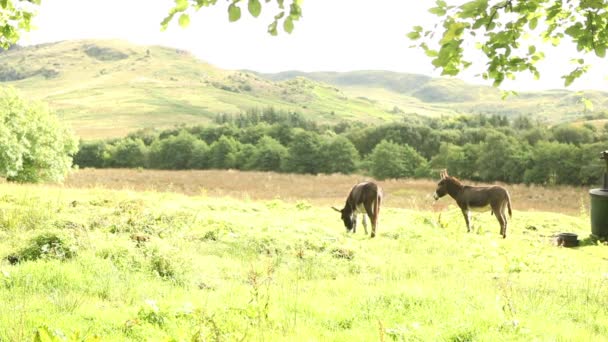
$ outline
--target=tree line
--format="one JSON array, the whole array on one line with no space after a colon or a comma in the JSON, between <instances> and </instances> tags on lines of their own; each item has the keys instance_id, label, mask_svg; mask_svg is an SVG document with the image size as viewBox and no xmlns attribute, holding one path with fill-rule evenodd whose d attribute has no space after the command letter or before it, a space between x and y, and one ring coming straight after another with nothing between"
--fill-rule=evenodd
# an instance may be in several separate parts
<instances>
[{"instance_id":1,"label":"tree line","mask_svg":"<svg viewBox=\"0 0 608 342\"><path fill-rule=\"evenodd\" d=\"M161 131L146 129L134 132L123 138L83 142L73 161L80 167L112 168L189 169L229 169L271 171L309 174L326 173L364 173L379 179L414 177L435 177L438 169L448 168L451 174L470 180L551 185L563 184L576 185L589 185L598 184L604 168L598 152L608 149L608 124L598 127L588 124L565 124L549 127L526 116L510 119L505 116L466 115L455 117L430 118L413 116L397 122L380 125L346 122L330 125L319 124L306 119L301 114L268 108L235 115L221 114L216 117L214 125L183 126Z\"/></svg>"}]
</instances>

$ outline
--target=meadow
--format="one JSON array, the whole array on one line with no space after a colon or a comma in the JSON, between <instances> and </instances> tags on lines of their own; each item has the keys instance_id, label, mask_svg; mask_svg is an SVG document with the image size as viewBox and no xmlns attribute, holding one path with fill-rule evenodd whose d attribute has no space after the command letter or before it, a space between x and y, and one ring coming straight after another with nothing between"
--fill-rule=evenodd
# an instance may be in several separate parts
<instances>
[{"instance_id":1,"label":"meadow","mask_svg":"<svg viewBox=\"0 0 608 342\"><path fill-rule=\"evenodd\" d=\"M608 335L607 246L587 239L590 232L586 189L572 188L547 189L510 186L514 209L507 239L500 239L495 218L487 213L473 214L474 233L467 234L461 215L448 198L432 205L433 181L396 180L380 182L388 195L380 217L379 235L372 240L361 231L347 235L338 216L327 205L341 205L351 185L365 177L332 175L311 176L223 171L171 172L127 170L79 170L61 186L0 184L0 341L52 340L87 341L476 341L601 341ZM578 233L582 244L576 248L556 247L554 235L563 231Z\"/></svg>"}]
</instances>

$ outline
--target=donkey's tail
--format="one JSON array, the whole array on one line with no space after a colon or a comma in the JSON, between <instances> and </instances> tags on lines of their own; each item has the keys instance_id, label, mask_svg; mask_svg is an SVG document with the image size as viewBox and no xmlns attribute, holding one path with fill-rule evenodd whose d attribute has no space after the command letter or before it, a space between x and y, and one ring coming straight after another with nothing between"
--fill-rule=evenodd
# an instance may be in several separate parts
<instances>
[{"instance_id":1,"label":"donkey's tail","mask_svg":"<svg viewBox=\"0 0 608 342\"><path fill-rule=\"evenodd\" d=\"M511 202L509 193L507 191L507 204L509 216L512 217L512 215Z\"/></svg>"},{"instance_id":2,"label":"donkey's tail","mask_svg":"<svg viewBox=\"0 0 608 342\"><path fill-rule=\"evenodd\" d=\"M381 202L382 200L382 196L380 195L378 195L375 202L374 207L374 218L373 227L377 227L377 225L380 209Z\"/></svg>"}]
</instances>

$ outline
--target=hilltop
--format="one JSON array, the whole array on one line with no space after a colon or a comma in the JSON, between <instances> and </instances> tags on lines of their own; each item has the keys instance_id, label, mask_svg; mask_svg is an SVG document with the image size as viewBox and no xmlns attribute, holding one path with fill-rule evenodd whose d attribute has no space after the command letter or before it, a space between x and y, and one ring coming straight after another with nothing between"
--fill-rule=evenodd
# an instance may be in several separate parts
<instances>
[{"instance_id":1,"label":"hilltop","mask_svg":"<svg viewBox=\"0 0 608 342\"><path fill-rule=\"evenodd\" d=\"M45 101L73 126L78 135L86 139L124 136L127 132L142 128L165 128L180 124L208 123L219 113L238 113L254 108L274 107L281 110L298 111L314 121L331 123L348 120L376 123L401 120L414 115L431 116L466 114L532 115L541 120L556 122L581 117L584 111L580 94L566 91L550 91L538 93L526 93L503 101L499 90L489 87L470 85L455 79L438 79L425 76L381 71L332 72L318 73L288 72L276 74L261 74L249 71L223 70L202 61L185 51L159 46L141 46L122 41L106 40L84 40L80 41L66 41L11 49L0 53L0 84L14 86L28 98ZM604 110L608 103L608 93L590 92L584 95L593 101L596 110Z\"/></svg>"}]
</instances>

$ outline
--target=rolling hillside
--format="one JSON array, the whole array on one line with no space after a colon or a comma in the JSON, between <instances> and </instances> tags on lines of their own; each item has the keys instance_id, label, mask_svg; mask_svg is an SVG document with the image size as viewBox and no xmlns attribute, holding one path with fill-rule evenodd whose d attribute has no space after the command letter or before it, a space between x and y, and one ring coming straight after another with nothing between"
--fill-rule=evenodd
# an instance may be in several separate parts
<instances>
[{"instance_id":1,"label":"rolling hillside","mask_svg":"<svg viewBox=\"0 0 608 342\"><path fill-rule=\"evenodd\" d=\"M272 74L259 74L264 77L276 81L284 81L298 77L305 78L337 86L346 94L352 96L364 96L373 101L379 101L396 106L395 110L401 109L405 112L413 112L424 115L424 108L443 108L447 110L461 113L484 114L490 115L494 114L514 116L521 115L531 115L538 119L552 123L570 121L586 112L581 100L585 98L593 103L594 111L608 111L608 92L595 91L575 92L564 90L552 90L537 92L523 92L515 96L508 96L504 101L502 92L497 88L468 84L458 79L434 78L422 75L407 74L388 71L371 71L335 72L309 72L289 71ZM422 105L417 111L415 104Z\"/></svg>"},{"instance_id":2,"label":"rolling hillside","mask_svg":"<svg viewBox=\"0 0 608 342\"><path fill-rule=\"evenodd\" d=\"M222 70L199 60L185 51L156 46L140 46L121 41L86 40L82 41L66 41L27 47L14 48L0 53L0 85L14 86L28 98L45 101L73 126L78 135L86 139L122 136L132 130L149 127L163 128L181 124L209 123L217 113L238 113L253 108L274 107L278 109L298 111L309 118L322 122L336 122L342 120L354 120L372 123L399 120L411 115L436 116L463 113L500 114L512 115L529 114L554 122L582 116L583 107L578 94L561 91L525 94L502 101L500 92L493 88L468 85L455 79L435 79L424 76L377 71L362 71L346 73L310 73L290 72L268 75L245 71ZM604 110L608 102L608 93L597 92L588 96L594 103L596 110Z\"/></svg>"}]
</instances>

